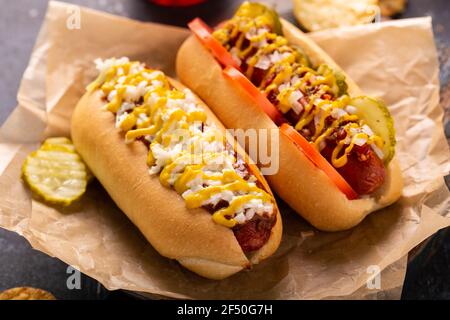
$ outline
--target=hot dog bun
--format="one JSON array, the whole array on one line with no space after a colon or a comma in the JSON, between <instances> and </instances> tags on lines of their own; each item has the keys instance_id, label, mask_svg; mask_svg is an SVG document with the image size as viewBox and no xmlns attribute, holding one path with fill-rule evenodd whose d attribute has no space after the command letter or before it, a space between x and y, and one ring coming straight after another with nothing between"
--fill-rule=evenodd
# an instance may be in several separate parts
<instances>
[{"instance_id":1,"label":"hot dog bun","mask_svg":"<svg viewBox=\"0 0 450 320\"><path fill-rule=\"evenodd\" d=\"M187 209L183 198L172 189L162 186L157 175L149 175L146 162L148 149L142 142L136 141L128 144L124 143L124 133L114 127L115 119L114 114L101 108L106 104L102 99L100 89L85 94L77 105L72 117L71 135L78 152L118 206L138 228L156 250L163 256L176 260L185 267L202 276L212 279L223 279L268 257L277 249L281 239L282 228L280 214L275 205L277 217L268 242L260 249L248 257L244 254L231 229L213 222L210 214L205 208ZM205 105L198 101L208 114L208 122L214 122L217 127L224 131L223 126ZM269 192L269 187L255 166L250 165L251 170ZM178 83L172 82L173 87L181 87ZM238 146L237 153L244 154Z\"/></svg>"},{"instance_id":2,"label":"hot dog bun","mask_svg":"<svg viewBox=\"0 0 450 320\"><path fill-rule=\"evenodd\" d=\"M345 196L322 171L315 167L309 159L284 135L280 133L280 145L279 168L277 174L266 177L275 192L297 212L317 228L326 231L336 231L343 230L353 227L365 218L368 214L393 203L400 197L403 185L399 164L395 158L388 165L385 183L378 191L369 198L349 200ZM177 55L177 73L181 81L199 95L228 128L257 129L261 128L274 129L278 128L273 122L261 109L248 94L225 77L219 64L210 53L194 36L190 36L182 45ZM315 65L325 63L336 70L342 71L330 57L298 29L286 21L282 21L284 35L290 43L300 45ZM355 83L346 75L349 95L360 95L361 91Z\"/></svg>"}]
</instances>

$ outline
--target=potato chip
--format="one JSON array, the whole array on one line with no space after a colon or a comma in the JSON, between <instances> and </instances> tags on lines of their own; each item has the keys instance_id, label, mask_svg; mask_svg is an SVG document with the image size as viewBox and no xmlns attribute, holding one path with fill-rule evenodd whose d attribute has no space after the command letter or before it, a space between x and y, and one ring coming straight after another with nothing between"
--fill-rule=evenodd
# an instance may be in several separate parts
<instances>
[{"instance_id":1,"label":"potato chip","mask_svg":"<svg viewBox=\"0 0 450 320\"><path fill-rule=\"evenodd\" d=\"M294 0L294 14L301 25L309 31L317 31L332 28L371 23L379 12L378 0Z\"/></svg>"},{"instance_id":2,"label":"potato chip","mask_svg":"<svg viewBox=\"0 0 450 320\"><path fill-rule=\"evenodd\" d=\"M394 16L403 12L406 6L407 1L405 0L380 0L380 3L381 15L386 16L390 16L388 17Z\"/></svg>"},{"instance_id":3,"label":"potato chip","mask_svg":"<svg viewBox=\"0 0 450 320\"><path fill-rule=\"evenodd\" d=\"M44 290L30 287L17 287L15 288L8 289L0 293L0 300L56 300L56 298L50 293Z\"/></svg>"}]
</instances>

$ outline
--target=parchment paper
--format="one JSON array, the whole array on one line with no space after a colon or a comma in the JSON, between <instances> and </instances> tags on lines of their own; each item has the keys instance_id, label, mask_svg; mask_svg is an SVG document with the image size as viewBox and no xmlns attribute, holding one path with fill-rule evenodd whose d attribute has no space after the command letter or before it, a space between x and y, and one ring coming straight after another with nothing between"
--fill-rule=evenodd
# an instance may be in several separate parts
<instances>
[{"instance_id":1,"label":"parchment paper","mask_svg":"<svg viewBox=\"0 0 450 320\"><path fill-rule=\"evenodd\" d=\"M281 298L286 299L357 298L399 298L408 251L441 228L450 225L449 208L450 196L442 178L450 170L449 153L442 126L442 110L439 106L438 64L429 18L405 20L318 33L311 35L354 79L367 93L381 97L388 103L396 121L398 144L397 152L406 183L402 199L394 205L370 216L354 229L337 233L324 233L316 231L280 201L285 229L281 246L275 255L250 271L242 272L224 281L206 280L182 268L175 262L160 256L111 200L98 182L94 181L81 201L68 208L53 207L34 199L19 177L22 163L27 153L36 148L43 138L56 135L68 135L71 111L95 73L92 61L95 57L126 56L140 60L173 76L176 51L189 32L178 28L129 20L82 8L80 29L66 28L73 11L69 5L50 1L48 12L18 92L18 106L0 129L0 226L23 235L34 248L60 259L99 281L109 289L123 289L176 298L235 299ZM365 283L372 278L377 267L382 271L380 289L369 289Z\"/></svg>"}]
</instances>

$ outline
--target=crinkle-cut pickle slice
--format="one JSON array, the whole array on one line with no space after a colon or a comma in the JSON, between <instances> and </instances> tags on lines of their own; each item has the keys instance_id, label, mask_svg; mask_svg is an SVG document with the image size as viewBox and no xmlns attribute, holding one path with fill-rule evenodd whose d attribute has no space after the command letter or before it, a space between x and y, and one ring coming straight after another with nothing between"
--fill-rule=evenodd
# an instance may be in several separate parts
<instances>
[{"instance_id":1,"label":"crinkle-cut pickle slice","mask_svg":"<svg viewBox=\"0 0 450 320\"><path fill-rule=\"evenodd\" d=\"M54 151L58 150L61 151L65 151L73 153L75 153L75 147L72 143L71 140L65 137L53 137L45 140L40 149L43 150L50 150Z\"/></svg>"},{"instance_id":2,"label":"crinkle-cut pickle slice","mask_svg":"<svg viewBox=\"0 0 450 320\"><path fill-rule=\"evenodd\" d=\"M25 181L30 186L31 190L49 202L64 205L69 205L80 197L86 190L87 183L91 175L80 157L76 152L72 142L66 138L49 138L42 144L41 148L28 155L22 167L22 173Z\"/></svg>"},{"instance_id":3,"label":"crinkle-cut pickle slice","mask_svg":"<svg viewBox=\"0 0 450 320\"><path fill-rule=\"evenodd\" d=\"M41 150L61 151L65 151L73 153L76 153L76 149L71 140L65 137L53 137L45 140L40 149ZM87 177L87 182L89 183L94 177L92 173L86 165Z\"/></svg>"}]
</instances>

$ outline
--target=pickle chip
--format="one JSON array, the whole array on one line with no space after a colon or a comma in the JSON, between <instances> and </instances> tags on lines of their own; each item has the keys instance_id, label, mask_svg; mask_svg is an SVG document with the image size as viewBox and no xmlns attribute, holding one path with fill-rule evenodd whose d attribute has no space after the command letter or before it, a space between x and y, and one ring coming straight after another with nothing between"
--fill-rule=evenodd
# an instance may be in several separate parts
<instances>
[{"instance_id":1,"label":"pickle chip","mask_svg":"<svg viewBox=\"0 0 450 320\"><path fill-rule=\"evenodd\" d=\"M349 104L357 109L357 114L375 133L383 138L384 144L382 150L384 156L383 159L385 164L388 164L395 154L396 136L393 118L383 101L367 96L360 96L352 99Z\"/></svg>"},{"instance_id":2,"label":"pickle chip","mask_svg":"<svg viewBox=\"0 0 450 320\"><path fill-rule=\"evenodd\" d=\"M240 6L235 15L249 18L262 17L273 27L273 31L277 34L282 34L282 27L281 22L278 15L276 11L265 5L261 3L244 1Z\"/></svg>"},{"instance_id":3,"label":"pickle chip","mask_svg":"<svg viewBox=\"0 0 450 320\"><path fill-rule=\"evenodd\" d=\"M379 11L378 0L294 0L294 14L300 24L309 31L317 31L332 28L370 23L374 20Z\"/></svg>"},{"instance_id":4,"label":"pickle chip","mask_svg":"<svg viewBox=\"0 0 450 320\"><path fill-rule=\"evenodd\" d=\"M0 292L0 300L56 300L56 298L50 293L44 290L30 287L18 287L14 288L8 289L7 290Z\"/></svg>"},{"instance_id":5,"label":"pickle chip","mask_svg":"<svg viewBox=\"0 0 450 320\"><path fill-rule=\"evenodd\" d=\"M65 151L73 153L76 153L75 148L70 139L69 139L65 137L53 137L46 140L45 140L41 147L41 150L46 150L57 151L55 150Z\"/></svg>"},{"instance_id":6,"label":"pickle chip","mask_svg":"<svg viewBox=\"0 0 450 320\"><path fill-rule=\"evenodd\" d=\"M40 148L27 156L22 168L22 172L24 179L29 186L31 190L49 202L67 206L79 198L85 192L87 184L92 175L75 150L75 148L69 139L62 137L60 138L50 138L45 141Z\"/></svg>"},{"instance_id":7,"label":"pickle chip","mask_svg":"<svg viewBox=\"0 0 450 320\"><path fill-rule=\"evenodd\" d=\"M329 78L331 83L327 84L329 85L331 90L334 94L335 95L339 97L347 93L348 86L344 75L342 72L333 70L332 68L325 64L321 64L317 69L318 73L324 76Z\"/></svg>"}]
</instances>

